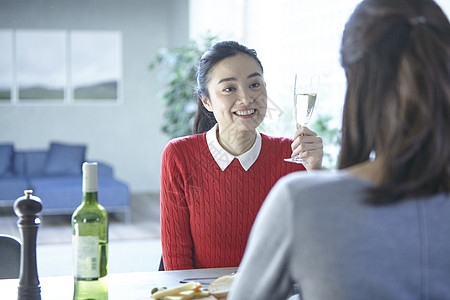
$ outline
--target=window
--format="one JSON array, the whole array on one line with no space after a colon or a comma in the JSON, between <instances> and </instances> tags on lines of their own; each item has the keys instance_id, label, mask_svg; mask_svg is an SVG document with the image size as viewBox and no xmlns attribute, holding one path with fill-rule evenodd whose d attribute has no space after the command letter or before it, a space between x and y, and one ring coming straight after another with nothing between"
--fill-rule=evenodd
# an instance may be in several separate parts
<instances>
[{"instance_id":1,"label":"window","mask_svg":"<svg viewBox=\"0 0 450 300\"><path fill-rule=\"evenodd\" d=\"M235 0L226 8L217 5L215 10L205 4L208 0L191 0L192 11L191 22L193 22L191 35L195 39L209 30L214 34L218 34L220 39L234 39L256 50L264 68L264 76L267 84L268 100L268 112L260 128L262 132L276 136L294 137L295 125L293 114L293 86L295 73L318 74L320 78L319 90L315 107L309 127L314 127L314 123L320 119L329 120L327 125L331 132L337 131L340 127L343 103L346 85L344 73L340 65L339 56L340 41L344 25L355 6L361 0L347 0L337 1L333 0L309 1L287 0L272 1L268 0ZM335 167L339 148L336 142L324 139L324 167ZM209 8L206 12L203 7Z\"/></svg>"},{"instance_id":2,"label":"window","mask_svg":"<svg viewBox=\"0 0 450 300\"><path fill-rule=\"evenodd\" d=\"M292 115L294 72L316 73L321 76L317 100L310 124L312 125L320 117L331 118L328 125L331 130L341 128L342 110L346 87L345 75L340 65L339 49L344 25L360 0L322 0L318 1L294 0L230 0L225 7L220 0L190 0L190 33L192 38L197 39L209 31L223 40L230 39L236 40L257 51L264 67L264 74L269 98L267 115L261 127L262 131L271 135L292 137L295 127ZM339 147L335 142L324 140L324 166L335 166ZM437 0L437 2L449 17L450 11L450 0Z\"/></svg>"},{"instance_id":3,"label":"window","mask_svg":"<svg viewBox=\"0 0 450 300\"><path fill-rule=\"evenodd\" d=\"M120 31L76 31L54 30L1 30L0 35L0 48L5 49L6 55L0 56L0 104L47 104L54 105L58 104L97 103L118 103L121 99L122 66L121 37Z\"/></svg>"}]
</instances>

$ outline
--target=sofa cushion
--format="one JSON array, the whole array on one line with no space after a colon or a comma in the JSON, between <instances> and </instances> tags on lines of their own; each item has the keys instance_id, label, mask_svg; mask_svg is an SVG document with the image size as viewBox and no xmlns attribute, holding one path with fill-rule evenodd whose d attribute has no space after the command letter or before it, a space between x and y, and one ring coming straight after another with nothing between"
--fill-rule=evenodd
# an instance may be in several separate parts
<instances>
[{"instance_id":1,"label":"sofa cushion","mask_svg":"<svg viewBox=\"0 0 450 300\"><path fill-rule=\"evenodd\" d=\"M0 183L0 201L5 200L15 200L19 197L24 196L24 190L31 189L31 187L28 183L25 177L20 177L12 176L10 177L5 177L1 178Z\"/></svg>"},{"instance_id":2,"label":"sofa cushion","mask_svg":"<svg viewBox=\"0 0 450 300\"><path fill-rule=\"evenodd\" d=\"M8 175L12 173L12 163L13 149L13 145L11 144L0 144L0 176L4 176Z\"/></svg>"},{"instance_id":3,"label":"sofa cushion","mask_svg":"<svg viewBox=\"0 0 450 300\"><path fill-rule=\"evenodd\" d=\"M69 176L76 175L81 175L82 171L82 165L85 159L86 146L82 145L72 145L56 143L51 143L49 153L48 151L46 164L44 170L44 174L49 176L60 175L65 175Z\"/></svg>"},{"instance_id":4,"label":"sofa cushion","mask_svg":"<svg viewBox=\"0 0 450 300\"><path fill-rule=\"evenodd\" d=\"M15 151L13 155L14 156L12 165L12 169L15 176L21 177L25 177L26 175L26 165L25 160L26 162L26 157L25 153L27 152L19 151Z\"/></svg>"},{"instance_id":5,"label":"sofa cushion","mask_svg":"<svg viewBox=\"0 0 450 300\"><path fill-rule=\"evenodd\" d=\"M44 176L44 169L46 165L46 163L48 151L28 151L24 152L24 157L25 171L24 176L28 177L43 176ZM16 157L18 156L19 152L16 152Z\"/></svg>"}]
</instances>

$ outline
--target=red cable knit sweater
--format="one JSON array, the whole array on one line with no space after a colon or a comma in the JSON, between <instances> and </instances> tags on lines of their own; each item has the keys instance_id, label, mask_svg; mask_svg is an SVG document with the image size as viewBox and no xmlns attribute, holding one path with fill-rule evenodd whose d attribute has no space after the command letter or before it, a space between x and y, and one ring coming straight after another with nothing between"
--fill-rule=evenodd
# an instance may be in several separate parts
<instances>
[{"instance_id":1,"label":"red cable knit sweater","mask_svg":"<svg viewBox=\"0 0 450 300\"><path fill-rule=\"evenodd\" d=\"M248 171L244 170L237 158L222 172L209 151L206 140L206 133L175 139L169 142L162 155L161 185L161 235L164 265L166 270L198 268L229 267L237 267L243 255L251 227L258 211L269 191L279 178L293 171L305 170L303 166L282 161L286 157L290 157L292 139L276 138L261 134L262 138L261 151L258 158Z\"/></svg>"}]
</instances>

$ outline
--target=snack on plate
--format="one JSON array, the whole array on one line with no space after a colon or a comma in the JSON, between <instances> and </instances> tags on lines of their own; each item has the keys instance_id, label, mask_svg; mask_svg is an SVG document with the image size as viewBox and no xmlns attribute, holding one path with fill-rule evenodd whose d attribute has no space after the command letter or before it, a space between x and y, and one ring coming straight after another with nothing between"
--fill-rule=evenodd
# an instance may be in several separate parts
<instances>
[{"instance_id":1,"label":"snack on plate","mask_svg":"<svg viewBox=\"0 0 450 300\"><path fill-rule=\"evenodd\" d=\"M235 276L235 274L231 275L227 275L220 277L211 283L208 288L209 293L218 299L225 299L227 296Z\"/></svg>"},{"instance_id":2,"label":"snack on plate","mask_svg":"<svg viewBox=\"0 0 450 300\"><path fill-rule=\"evenodd\" d=\"M182 285L173 288L167 289L163 289L155 291L152 295L153 299L174 300L186 300L191 299L195 297L205 297L209 296L209 292L201 290L202 285L198 282L189 282Z\"/></svg>"}]
</instances>

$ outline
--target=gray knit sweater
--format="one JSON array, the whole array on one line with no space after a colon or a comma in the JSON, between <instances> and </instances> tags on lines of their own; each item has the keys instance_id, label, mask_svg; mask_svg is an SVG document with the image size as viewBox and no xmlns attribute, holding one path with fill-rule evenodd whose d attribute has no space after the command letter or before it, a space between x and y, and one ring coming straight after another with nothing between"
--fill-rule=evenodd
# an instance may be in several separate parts
<instances>
[{"instance_id":1,"label":"gray knit sweater","mask_svg":"<svg viewBox=\"0 0 450 300\"><path fill-rule=\"evenodd\" d=\"M252 229L246 251L231 291L228 300L245 299L286 299L294 282L299 285L302 300L377 299L450 299L450 196L441 194L425 199L410 199L397 204L376 207L363 202L364 192L370 183L353 177L343 171L333 172L318 171L308 174L297 172L282 178L273 188L264 203Z\"/></svg>"}]
</instances>

